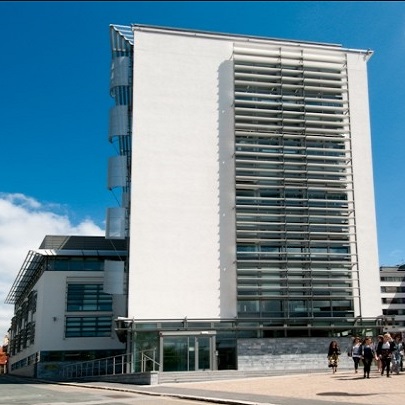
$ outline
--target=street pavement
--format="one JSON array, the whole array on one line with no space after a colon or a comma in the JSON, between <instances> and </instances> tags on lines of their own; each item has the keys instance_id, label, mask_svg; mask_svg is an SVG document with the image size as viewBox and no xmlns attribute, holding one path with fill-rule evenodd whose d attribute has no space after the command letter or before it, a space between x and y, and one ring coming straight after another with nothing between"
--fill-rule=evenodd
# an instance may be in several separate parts
<instances>
[{"instance_id":1,"label":"street pavement","mask_svg":"<svg viewBox=\"0 0 405 405\"><path fill-rule=\"evenodd\" d=\"M391 405L395 403L405 403L405 372L387 377L381 376L375 368L370 375L370 379L363 379L363 370L357 374L352 370L338 370L335 375L330 372L299 374L278 375L250 378L200 382L176 383L153 385L138 385L100 382L82 383L72 383L76 385L91 388L99 388L127 392L142 393L154 396L179 398L221 404L242 405L343 405L369 404L376 405Z\"/></svg>"}]
</instances>

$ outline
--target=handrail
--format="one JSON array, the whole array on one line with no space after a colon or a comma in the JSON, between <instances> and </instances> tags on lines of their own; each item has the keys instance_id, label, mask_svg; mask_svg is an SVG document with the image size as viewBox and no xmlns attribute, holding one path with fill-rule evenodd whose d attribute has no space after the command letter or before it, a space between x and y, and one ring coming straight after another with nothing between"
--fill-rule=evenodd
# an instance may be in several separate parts
<instances>
[{"instance_id":1,"label":"handrail","mask_svg":"<svg viewBox=\"0 0 405 405\"><path fill-rule=\"evenodd\" d=\"M152 349L138 352L139 360L134 362L134 356L130 353L123 354L115 356L70 364L63 366L60 375L64 379L91 377L105 375L116 375L133 373L139 370L142 372L158 371L160 367L160 363L155 360L156 354L156 350ZM151 353L151 356L145 353Z\"/></svg>"},{"instance_id":2,"label":"handrail","mask_svg":"<svg viewBox=\"0 0 405 405\"><path fill-rule=\"evenodd\" d=\"M152 349L154 350L152 350L141 351L141 372L151 371L146 369L147 367L147 361L151 361L152 363L152 371L157 371L156 370L156 365L158 371L160 367L160 363L159 363L155 360L156 354L156 350ZM153 358L144 353L147 352L149 352L152 351L153 355Z\"/></svg>"}]
</instances>

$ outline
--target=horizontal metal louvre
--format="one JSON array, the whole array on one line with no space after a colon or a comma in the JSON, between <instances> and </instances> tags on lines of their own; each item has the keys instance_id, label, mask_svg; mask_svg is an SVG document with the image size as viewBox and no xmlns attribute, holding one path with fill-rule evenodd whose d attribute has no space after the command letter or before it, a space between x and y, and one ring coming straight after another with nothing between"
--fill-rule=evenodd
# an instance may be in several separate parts
<instances>
[{"instance_id":1,"label":"horizontal metal louvre","mask_svg":"<svg viewBox=\"0 0 405 405\"><path fill-rule=\"evenodd\" d=\"M288 317L303 310L308 317L345 311L350 314L353 310L353 296L357 294L358 285L353 274L358 270L355 245L356 235L354 212L348 89L345 53L338 51L329 51L281 46L263 46L237 43L234 48L235 190L236 195L235 206L237 253L237 291L240 313L255 313L263 305L272 308L268 313L282 313ZM291 300L304 309L297 310Z\"/></svg>"},{"instance_id":2,"label":"horizontal metal louvre","mask_svg":"<svg viewBox=\"0 0 405 405\"><path fill-rule=\"evenodd\" d=\"M268 56L289 58L293 60L299 59L302 55L302 48L290 48L286 46L282 47L272 47L254 46L250 45L246 46L242 44L234 44L234 52L236 57L242 55L264 56ZM319 51L307 49L305 51L305 60L315 60L324 62L326 61L344 64L345 60L344 54L340 53L338 54L334 51L327 51L323 50Z\"/></svg>"},{"instance_id":3,"label":"horizontal metal louvre","mask_svg":"<svg viewBox=\"0 0 405 405\"><path fill-rule=\"evenodd\" d=\"M262 74L266 73L271 74L279 74L283 73L283 77L295 77L314 78L334 79L347 78L346 72L340 70L337 72L326 71L312 70L306 69L298 70L295 68L290 69L284 66L275 64L276 65L263 65L261 66L256 64L254 67L254 72L260 73ZM252 65L245 63L236 63L238 66L238 75L244 72L252 72Z\"/></svg>"},{"instance_id":4,"label":"horizontal metal louvre","mask_svg":"<svg viewBox=\"0 0 405 405\"><path fill-rule=\"evenodd\" d=\"M250 86L249 93L241 90L235 89L235 95L238 99L238 101L255 101L258 103L264 100L283 100L283 106L287 106L286 102L290 102L290 105L295 105L307 108L318 105L323 108L328 108L328 103L333 104L331 107L339 107L340 104L344 105L348 104L346 100L324 97L321 98L309 95L299 95L299 90L303 89L300 87L296 88L298 91L294 92L281 94L277 93L271 93L262 91L260 92ZM314 104L307 104L312 103Z\"/></svg>"},{"instance_id":5,"label":"horizontal metal louvre","mask_svg":"<svg viewBox=\"0 0 405 405\"><path fill-rule=\"evenodd\" d=\"M296 83L285 83L285 81L282 83L273 78L273 80L264 82L265 81L244 80L240 80L236 79L234 82L236 88L247 86L253 86L257 88L263 87L264 88L268 88L272 91L274 91L278 88L289 90L297 90L297 87L302 90L311 93L321 92L325 93L329 93L337 95L347 92L348 90L337 87L326 86L321 83L317 86L305 84L304 79L295 80Z\"/></svg>"},{"instance_id":6,"label":"horizontal metal louvre","mask_svg":"<svg viewBox=\"0 0 405 405\"><path fill-rule=\"evenodd\" d=\"M341 120L347 118L347 115L343 114L334 113L328 114L328 112L295 111L294 109L285 109L283 103L278 103L276 107L278 108L271 109L271 107L274 107L274 104L266 103L268 104L254 105L254 108L243 107L239 107L235 108L235 112L239 115L244 114L248 114L257 117L257 113L264 113L268 116L274 116L279 118L280 113L280 109L279 107L283 106L283 111L281 112L285 115L295 117L299 117L303 120L312 119L316 117L329 119L331 122L335 122L342 123Z\"/></svg>"},{"instance_id":7,"label":"horizontal metal louvre","mask_svg":"<svg viewBox=\"0 0 405 405\"><path fill-rule=\"evenodd\" d=\"M235 74L236 83L242 82L255 83L279 83L280 85L295 84L300 84L304 86L309 86L314 85L317 87L325 87L335 89L341 92L346 90L341 88L341 83L345 76L337 75L334 81L329 77L322 77L316 78L315 76L307 77L304 75L286 75L284 70L280 69L279 71L273 72L274 74L264 74L264 72L257 73L245 72Z\"/></svg>"},{"instance_id":8,"label":"horizontal metal louvre","mask_svg":"<svg viewBox=\"0 0 405 405\"><path fill-rule=\"evenodd\" d=\"M287 57L283 55L279 56L267 56L245 55L234 53L234 61L242 63L256 64L264 64L268 66L275 66L280 65L287 68L321 69L325 69L326 70L334 73L341 72L344 68L344 64L338 62L336 63L328 61L311 61L313 60L302 59L299 57L295 59Z\"/></svg>"}]
</instances>

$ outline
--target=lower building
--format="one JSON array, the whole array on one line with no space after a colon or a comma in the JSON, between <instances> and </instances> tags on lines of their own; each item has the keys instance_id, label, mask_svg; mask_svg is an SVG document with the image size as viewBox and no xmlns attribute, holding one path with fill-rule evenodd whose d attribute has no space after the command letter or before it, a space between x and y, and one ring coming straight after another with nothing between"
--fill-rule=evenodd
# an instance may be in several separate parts
<instances>
[{"instance_id":1,"label":"lower building","mask_svg":"<svg viewBox=\"0 0 405 405\"><path fill-rule=\"evenodd\" d=\"M126 305L123 295L115 294L117 286L108 282L111 270L116 271L125 260L127 253L125 241L113 241L97 236L46 236L38 250L29 251L6 299L6 303L14 304L14 315L9 332L9 370L11 374L36 377L59 377L64 365L117 355L124 352L124 344L120 342L114 330L114 318L126 313Z\"/></svg>"}]
</instances>

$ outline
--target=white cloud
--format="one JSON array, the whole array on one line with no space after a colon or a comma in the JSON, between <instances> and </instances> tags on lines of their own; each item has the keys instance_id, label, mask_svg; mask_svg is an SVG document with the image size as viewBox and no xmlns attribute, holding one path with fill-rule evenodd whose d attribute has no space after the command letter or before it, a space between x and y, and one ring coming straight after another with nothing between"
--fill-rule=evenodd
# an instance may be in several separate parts
<instances>
[{"instance_id":1,"label":"white cloud","mask_svg":"<svg viewBox=\"0 0 405 405\"><path fill-rule=\"evenodd\" d=\"M10 194L0 193L0 344L9 327L13 313L13 305L4 303L10 289L24 261L29 250L37 250L46 235L104 235L104 230L99 227L90 219L85 219L77 224L72 224L63 207L56 204L43 203L22 194Z\"/></svg>"}]
</instances>

